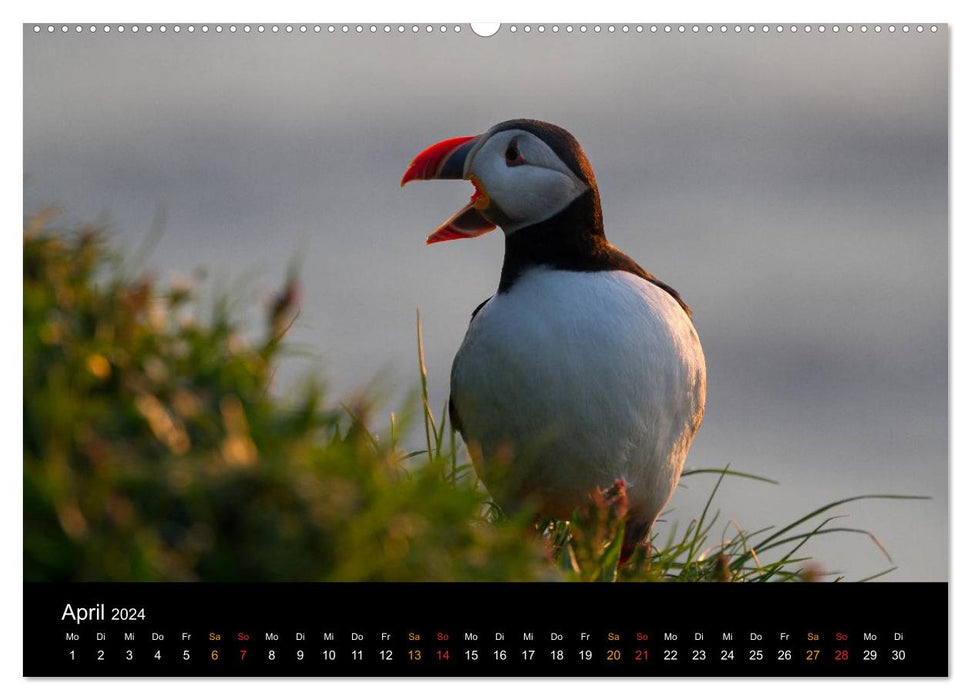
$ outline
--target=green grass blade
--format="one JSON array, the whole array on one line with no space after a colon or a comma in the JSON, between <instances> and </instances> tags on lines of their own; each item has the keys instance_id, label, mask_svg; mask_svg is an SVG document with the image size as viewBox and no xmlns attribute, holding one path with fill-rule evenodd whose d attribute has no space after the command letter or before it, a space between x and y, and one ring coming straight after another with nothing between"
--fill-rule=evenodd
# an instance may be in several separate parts
<instances>
[{"instance_id":1,"label":"green grass blade","mask_svg":"<svg viewBox=\"0 0 971 700\"><path fill-rule=\"evenodd\" d=\"M893 561L888 551L875 535L868 530L857 528L828 528L824 529L814 530L809 533L797 535L776 542L758 551L763 552L793 541L796 541L804 537L810 538L819 535L837 533L849 533L866 535L880 550L890 563Z\"/></svg>"},{"instance_id":2,"label":"green grass blade","mask_svg":"<svg viewBox=\"0 0 971 700\"><path fill-rule=\"evenodd\" d=\"M730 465L730 464L720 471L718 479L710 494L699 518L695 532L689 551L689 561L693 560L697 551L704 542L703 535L703 525L709 509L718 490Z\"/></svg>"},{"instance_id":3,"label":"green grass blade","mask_svg":"<svg viewBox=\"0 0 971 700\"><path fill-rule=\"evenodd\" d=\"M416 310L416 323L418 356L424 424L428 456L429 460L433 460L432 437L432 433L434 429L434 418L431 412L428 395L427 382L427 372L424 355L422 325L421 321L420 310Z\"/></svg>"},{"instance_id":4,"label":"green grass blade","mask_svg":"<svg viewBox=\"0 0 971 700\"><path fill-rule=\"evenodd\" d=\"M443 407L440 419L438 425L441 427L435 431L435 443L436 457L441 457L441 450L446 428L446 418L448 407L448 400L446 400Z\"/></svg>"},{"instance_id":5,"label":"green grass blade","mask_svg":"<svg viewBox=\"0 0 971 700\"><path fill-rule=\"evenodd\" d=\"M895 494L867 494L863 495L845 498L824 505L789 524L755 546L756 551L760 551L768 544L785 533L790 531L809 520L823 513L841 505L862 500L930 500L925 496L911 496Z\"/></svg>"},{"instance_id":6,"label":"green grass blade","mask_svg":"<svg viewBox=\"0 0 971 700\"><path fill-rule=\"evenodd\" d=\"M896 570L898 567L894 566L878 573L872 575L859 580L859 582L866 582L871 581L884 576Z\"/></svg>"},{"instance_id":7,"label":"green grass blade","mask_svg":"<svg viewBox=\"0 0 971 700\"><path fill-rule=\"evenodd\" d=\"M721 469L713 469L709 468L695 469L682 472L681 477L693 476L700 474L719 474L725 476L732 476L749 479L772 484L777 486L779 482L773 479L755 474L735 470L731 470L727 468Z\"/></svg>"}]
</instances>

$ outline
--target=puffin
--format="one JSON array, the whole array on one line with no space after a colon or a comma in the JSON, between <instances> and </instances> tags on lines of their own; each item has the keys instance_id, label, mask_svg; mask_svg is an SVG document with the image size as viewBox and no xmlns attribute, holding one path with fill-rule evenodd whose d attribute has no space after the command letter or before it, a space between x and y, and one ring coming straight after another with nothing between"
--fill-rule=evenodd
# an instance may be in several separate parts
<instances>
[{"instance_id":1,"label":"puffin","mask_svg":"<svg viewBox=\"0 0 971 700\"><path fill-rule=\"evenodd\" d=\"M481 236L498 227L504 233L505 253L496 293L476 308L451 369L449 412L452 424L465 441L477 473L496 504L508 514L528 509L541 519L568 519L597 489L604 491L622 479L628 500L622 562L643 542L674 492L690 446L703 420L706 394L706 362L690 308L675 289L653 276L605 237L599 192L593 171L577 139L562 127L532 119L516 119L499 123L481 135L450 138L426 148L413 159L402 177L401 186L416 180L467 179L475 188L469 203L427 236L426 244Z\"/></svg>"}]
</instances>

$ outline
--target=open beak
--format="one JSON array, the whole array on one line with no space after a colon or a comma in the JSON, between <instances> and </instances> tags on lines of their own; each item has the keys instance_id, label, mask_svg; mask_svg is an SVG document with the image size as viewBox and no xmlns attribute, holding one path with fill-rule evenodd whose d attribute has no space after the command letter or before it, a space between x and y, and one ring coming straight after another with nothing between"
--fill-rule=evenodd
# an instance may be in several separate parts
<instances>
[{"instance_id":1,"label":"open beak","mask_svg":"<svg viewBox=\"0 0 971 700\"><path fill-rule=\"evenodd\" d=\"M479 136L450 138L425 149L414 158L401 179L402 186L413 180L456 179L470 179L476 188L469 203L429 235L426 240L426 245L442 241L481 236L496 227L484 217L482 212L489 204L489 197L474 175L467 177L467 166L470 155L478 141Z\"/></svg>"}]
</instances>

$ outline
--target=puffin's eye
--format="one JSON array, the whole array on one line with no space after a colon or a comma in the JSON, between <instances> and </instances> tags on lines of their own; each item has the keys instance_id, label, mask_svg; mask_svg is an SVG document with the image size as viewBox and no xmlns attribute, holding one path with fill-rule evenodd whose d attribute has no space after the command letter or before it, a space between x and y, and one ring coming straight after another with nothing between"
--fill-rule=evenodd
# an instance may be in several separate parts
<instances>
[{"instance_id":1,"label":"puffin's eye","mask_svg":"<svg viewBox=\"0 0 971 700\"><path fill-rule=\"evenodd\" d=\"M505 159L507 167L511 167L523 164L525 162L518 148L517 142L514 140L509 143L505 152Z\"/></svg>"}]
</instances>

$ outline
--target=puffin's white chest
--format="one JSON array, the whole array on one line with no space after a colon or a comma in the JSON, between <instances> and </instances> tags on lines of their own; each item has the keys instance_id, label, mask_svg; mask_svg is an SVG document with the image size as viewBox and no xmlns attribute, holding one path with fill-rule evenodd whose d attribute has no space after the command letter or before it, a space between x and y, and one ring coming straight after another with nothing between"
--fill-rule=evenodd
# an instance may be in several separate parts
<instances>
[{"instance_id":1,"label":"puffin's white chest","mask_svg":"<svg viewBox=\"0 0 971 700\"><path fill-rule=\"evenodd\" d=\"M627 482L632 518L651 524L672 493L703 412L705 393L705 364L700 343L690 319L672 297L654 284L626 272L577 272L538 268L524 273L508 291L492 298L475 316L453 364L451 396L484 483L501 506L510 510L531 499L551 516L567 517L595 487L607 487L619 476ZM504 467L510 455L516 455L515 469Z\"/></svg>"}]
</instances>

